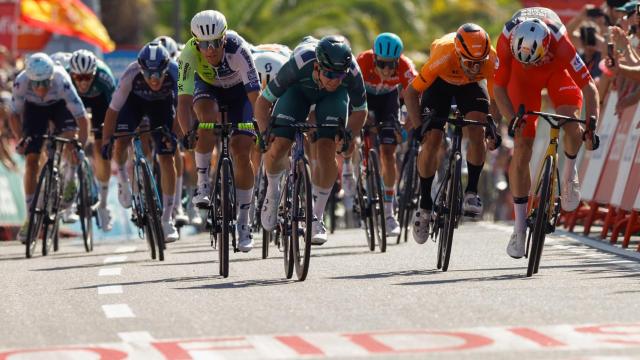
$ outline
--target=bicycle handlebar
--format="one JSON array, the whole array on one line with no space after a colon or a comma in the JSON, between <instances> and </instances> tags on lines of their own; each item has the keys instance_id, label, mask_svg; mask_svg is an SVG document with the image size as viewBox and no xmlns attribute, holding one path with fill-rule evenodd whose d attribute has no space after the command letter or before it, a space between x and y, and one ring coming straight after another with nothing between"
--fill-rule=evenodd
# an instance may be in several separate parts
<instances>
[{"instance_id":1,"label":"bicycle handlebar","mask_svg":"<svg viewBox=\"0 0 640 360\"><path fill-rule=\"evenodd\" d=\"M120 134L115 134L111 136L112 141L119 138L131 137L135 137L148 133L156 132L160 132L167 136L171 135L170 134L166 127L162 126L158 126L158 127L151 129L140 130L128 133Z\"/></svg>"},{"instance_id":2,"label":"bicycle handlebar","mask_svg":"<svg viewBox=\"0 0 640 360\"><path fill-rule=\"evenodd\" d=\"M462 128L466 126L478 126L486 128L488 131L487 137L489 137L498 142L498 138L497 129L491 114L487 114L486 118L486 122L481 122L481 121L465 119L463 115L456 110L455 113L458 114L454 117L448 117L443 119L448 123L458 127ZM431 113L432 112L428 112L423 115L423 129L425 129L434 117Z\"/></svg>"}]
</instances>

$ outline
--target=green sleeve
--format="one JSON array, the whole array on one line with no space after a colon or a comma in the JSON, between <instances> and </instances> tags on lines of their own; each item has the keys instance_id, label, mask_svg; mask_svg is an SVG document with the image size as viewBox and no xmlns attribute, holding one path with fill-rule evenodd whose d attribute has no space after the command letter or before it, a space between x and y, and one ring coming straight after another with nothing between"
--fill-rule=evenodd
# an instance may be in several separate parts
<instances>
[{"instance_id":1,"label":"green sleeve","mask_svg":"<svg viewBox=\"0 0 640 360\"><path fill-rule=\"evenodd\" d=\"M194 79L195 69L197 62L195 51L197 51L190 41L185 47L181 53L178 62L178 95L193 95L195 86Z\"/></svg>"}]
</instances>

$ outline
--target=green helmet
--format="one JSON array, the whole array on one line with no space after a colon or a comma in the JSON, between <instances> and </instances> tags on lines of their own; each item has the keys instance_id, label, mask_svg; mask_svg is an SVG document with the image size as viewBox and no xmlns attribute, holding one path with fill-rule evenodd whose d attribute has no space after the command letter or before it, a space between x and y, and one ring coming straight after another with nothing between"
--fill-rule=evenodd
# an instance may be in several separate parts
<instances>
[{"instance_id":1,"label":"green helmet","mask_svg":"<svg viewBox=\"0 0 640 360\"><path fill-rule=\"evenodd\" d=\"M317 60L320 66L328 70L339 72L347 72L352 63L352 56L351 49L347 43L345 38L341 36L332 35L323 37L318 43L315 51Z\"/></svg>"}]
</instances>

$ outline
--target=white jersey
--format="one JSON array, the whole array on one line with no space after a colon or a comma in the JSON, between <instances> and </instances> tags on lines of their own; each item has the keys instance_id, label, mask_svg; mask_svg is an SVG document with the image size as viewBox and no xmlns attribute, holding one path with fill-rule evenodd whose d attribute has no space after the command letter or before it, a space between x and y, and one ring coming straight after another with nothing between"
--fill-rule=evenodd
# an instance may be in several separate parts
<instances>
[{"instance_id":1,"label":"white jersey","mask_svg":"<svg viewBox=\"0 0 640 360\"><path fill-rule=\"evenodd\" d=\"M31 81L28 78L24 70L17 76L13 86L13 90L11 106L12 112L17 115L22 115L24 109L25 101L40 106L45 106L53 104L61 100L64 100L69 111L76 119L86 116L85 108L76 90L71 81L71 78L63 67L55 64L54 69L53 77L48 91L44 98L39 97L32 89Z\"/></svg>"}]
</instances>

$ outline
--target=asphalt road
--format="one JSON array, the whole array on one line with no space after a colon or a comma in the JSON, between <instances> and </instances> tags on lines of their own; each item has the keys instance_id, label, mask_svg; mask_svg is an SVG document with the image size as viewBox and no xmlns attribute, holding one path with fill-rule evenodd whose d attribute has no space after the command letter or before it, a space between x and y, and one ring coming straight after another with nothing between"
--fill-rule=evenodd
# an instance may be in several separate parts
<instances>
[{"instance_id":1,"label":"asphalt road","mask_svg":"<svg viewBox=\"0 0 640 360\"><path fill-rule=\"evenodd\" d=\"M259 245L250 254L232 253L229 278L218 277L217 255L205 235L191 236L170 245L165 262L151 261L143 240L99 243L93 253L87 254L77 240L64 241L59 252L44 258L24 259L24 247L15 242L0 243L0 359L124 359L222 359L357 358L369 356L380 358L516 359L640 359L639 261L598 250L561 234L553 236L546 245L539 274L526 279L526 259L510 259L505 252L510 230L505 224L465 223L456 233L449 272L436 271L435 243L420 245L412 242L389 246L385 254L368 252L362 229L341 230L330 236L328 244L313 248L309 277L304 283L285 279L281 254L273 247L270 259L262 260Z\"/></svg>"}]
</instances>

